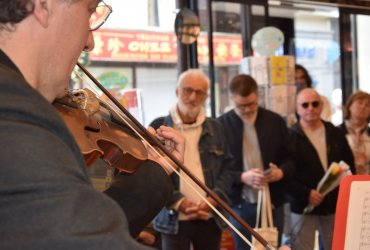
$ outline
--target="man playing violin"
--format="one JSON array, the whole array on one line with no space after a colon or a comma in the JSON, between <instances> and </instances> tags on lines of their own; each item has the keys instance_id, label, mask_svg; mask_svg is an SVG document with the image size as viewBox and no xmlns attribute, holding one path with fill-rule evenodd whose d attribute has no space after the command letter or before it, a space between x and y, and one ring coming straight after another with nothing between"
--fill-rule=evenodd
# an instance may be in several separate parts
<instances>
[{"instance_id":1,"label":"man playing violin","mask_svg":"<svg viewBox=\"0 0 370 250\"><path fill-rule=\"evenodd\" d=\"M128 181L119 186L120 195L128 204L123 211L113 199L93 188L87 173L86 165L75 140L52 104L55 99L63 96L72 71L82 50L89 51L93 49L94 43L92 32L101 26L111 12L111 8L101 1L92 0L0 0L0 176L0 246L5 249L148 249L135 241L129 234L128 222L135 221L144 226L152 219L151 215L156 213L166 200L164 194L171 194L171 182L168 175L171 171L150 160L145 161L139 171L127 176ZM172 146L173 154L181 161L185 140L170 128L162 127L155 132ZM162 195L162 199L150 199L144 207L136 200L138 196L143 200L154 195ZM98 8L104 8L105 17L98 20L93 19L92 15Z\"/></svg>"}]
</instances>

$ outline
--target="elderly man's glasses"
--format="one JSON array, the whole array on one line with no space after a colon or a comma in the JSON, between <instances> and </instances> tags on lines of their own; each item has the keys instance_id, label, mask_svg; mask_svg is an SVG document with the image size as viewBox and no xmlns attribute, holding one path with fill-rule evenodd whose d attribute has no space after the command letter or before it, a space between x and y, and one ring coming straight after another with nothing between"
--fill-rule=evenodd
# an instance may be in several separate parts
<instances>
[{"instance_id":1,"label":"elderly man's glasses","mask_svg":"<svg viewBox=\"0 0 370 250\"><path fill-rule=\"evenodd\" d=\"M196 90L192 88L188 87L183 87L182 89L183 93L187 96L190 96L194 91L196 95L196 97L201 98L205 97L207 94L207 93L201 90Z\"/></svg>"},{"instance_id":2,"label":"elderly man's glasses","mask_svg":"<svg viewBox=\"0 0 370 250\"><path fill-rule=\"evenodd\" d=\"M305 109L307 109L310 105L311 104L313 108L315 108L319 107L320 103L319 101L315 101L311 102L305 102L300 105Z\"/></svg>"},{"instance_id":3,"label":"elderly man's glasses","mask_svg":"<svg viewBox=\"0 0 370 250\"><path fill-rule=\"evenodd\" d=\"M112 12L112 7L108 5L103 1L102 0L96 8L95 12L91 15L90 20L90 31L94 31L98 29L105 23L109 16Z\"/></svg>"}]
</instances>

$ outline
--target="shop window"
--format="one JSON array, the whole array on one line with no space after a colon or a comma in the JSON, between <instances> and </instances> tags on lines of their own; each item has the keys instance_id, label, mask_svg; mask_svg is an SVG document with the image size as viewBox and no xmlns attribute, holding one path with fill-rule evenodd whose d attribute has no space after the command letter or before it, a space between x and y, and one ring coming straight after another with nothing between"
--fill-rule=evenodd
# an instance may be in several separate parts
<instances>
[{"instance_id":1,"label":"shop window","mask_svg":"<svg viewBox=\"0 0 370 250\"><path fill-rule=\"evenodd\" d=\"M133 1L109 0L109 4L113 7L113 12L105 24L98 30L94 32L95 48L89 55L86 65L96 77L101 78L109 84L105 84L112 92L129 93L126 98L131 106L131 110L141 123L146 127L155 117L168 113L169 108L176 103L175 91L177 76L177 41L174 31L174 22L176 15L176 1L170 0L137 0Z\"/></svg>"}]
</instances>

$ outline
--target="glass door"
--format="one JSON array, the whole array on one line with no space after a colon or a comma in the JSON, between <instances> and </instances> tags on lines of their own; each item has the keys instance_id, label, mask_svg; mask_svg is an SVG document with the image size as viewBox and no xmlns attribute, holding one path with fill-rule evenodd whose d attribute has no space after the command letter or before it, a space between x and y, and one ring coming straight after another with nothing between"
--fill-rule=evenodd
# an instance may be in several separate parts
<instances>
[{"instance_id":1,"label":"glass door","mask_svg":"<svg viewBox=\"0 0 370 250\"><path fill-rule=\"evenodd\" d=\"M370 93L370 45L369 41L370 35L370 15L361 15L359 14L355 16L357 27L357 31L355 35L357 43L356 44L356 50L358 66L357 68L358 72L357 71L358 77L358 89L365 91Z\"/></svg>"},{"instance_id":2,"label":"glass door","mask_svg":"<svg viewBox=\"0 0 370 250\"><path fill-rule=\"evenodd\" d=\"M348 10L342 9L340 12L341 38L341 52L342 80L342 98L343 104L354 91L359 90L370 92L370 85L368 81L370 74L370 52L369 37L370 33L368 29L370 22L369 10Z\"/></svg>"}]
</instances>

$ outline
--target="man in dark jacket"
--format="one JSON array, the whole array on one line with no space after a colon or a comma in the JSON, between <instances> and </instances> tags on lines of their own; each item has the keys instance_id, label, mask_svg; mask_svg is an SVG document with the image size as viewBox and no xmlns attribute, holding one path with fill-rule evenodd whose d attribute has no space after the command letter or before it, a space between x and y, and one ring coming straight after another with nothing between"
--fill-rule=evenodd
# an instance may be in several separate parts
<instances>
[{"instance_id":1,"label":"man in dark jacket","mask_svg":"<svg viewBox=\"0 0 370 250\"><path fill-rule=\"evenodd\" d=\"M223 124L227 137L228 144L231 152L235 159L238 172L234 176L234 180L230 195L233 209L249 224L254 228L256 221L256 206L258 189L267 183L270 189L273 211L274 222L281 235L283 228L283 208L286 180L293 176L294 171L294 167L292 155L292 150L289 146L288 129L282 117L275 113L258 106L258 92L257 85L254 79L248 75L237 75L231 80L230 87L231 100L234 106L234 109L219 117L219 121ZM241 240L239 236L234 234L234 238L236 243L236 250L249 249L249 246ZM234 222L235 226L243 231L238 223Z\"/></svg>"},{"instance_id":2,"label":"man in dark jacket","mask_svg":"<svg viewBox=\"0 0 370 250\"><path fill-rule=\"evenodd\" d=\"M297 95L297 112L299 116L299 121L291 127L292 142L295 149L296 169L296 173L288 189L290 194L292 234L292 249L309 250L314 249L315 231L319 229L325 249L331 249L331 242L333 234L334 222L334 216L338 193L338 188L324 196L315 189L332 162L337 162L344 161L350 166L354 174L354 160L351 150L343 133L331 124L320 119L320 115L322 110L322 102L319 94L314 89L304 89ZM313 211L309 214L303 217L304 209L310 205L314 207Z\"/></svg>"}]
</instances>

